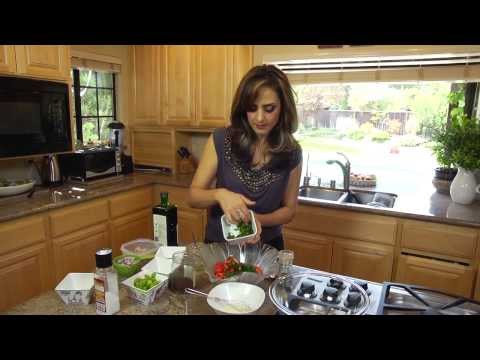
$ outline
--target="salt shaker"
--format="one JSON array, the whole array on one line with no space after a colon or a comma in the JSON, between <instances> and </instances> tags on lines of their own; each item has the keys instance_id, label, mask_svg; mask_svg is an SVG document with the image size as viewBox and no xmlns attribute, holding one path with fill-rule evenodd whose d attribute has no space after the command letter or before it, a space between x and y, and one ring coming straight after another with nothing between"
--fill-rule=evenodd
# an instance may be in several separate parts
<instances>
[{"instance_id":1,"label":"salt shaker","mask_svg":"<svg viewBox=\"0 0 480 360\"><path fill-rule=\"evenodd\" d=\"M112 267L112 249L101 249L96 252L96 270L94 278L96 307L96 313L102 315L111 315L116 313L120 310L119 291L117 272Z\"/></svg>"}]
</instances>

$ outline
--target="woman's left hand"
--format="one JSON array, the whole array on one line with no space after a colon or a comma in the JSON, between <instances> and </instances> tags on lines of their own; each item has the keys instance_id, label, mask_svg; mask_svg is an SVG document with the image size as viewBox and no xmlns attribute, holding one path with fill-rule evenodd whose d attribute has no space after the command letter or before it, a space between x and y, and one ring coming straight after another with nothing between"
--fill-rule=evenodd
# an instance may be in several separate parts
<instances>
[{"instance_id":1,"label":"woman's left hand","mask_svg":"<svg viewBox=\"0 0 480 360\"><path fill-rule=\"evenodd\" d=\"M254 216L255 221L257 230L255 237L245 242L248 243L253 244L259 242L261 238L262 227L260 222L257 217L258 216ZM254 215L256 215L255 213Z\"/></svg>"}]
</instances>

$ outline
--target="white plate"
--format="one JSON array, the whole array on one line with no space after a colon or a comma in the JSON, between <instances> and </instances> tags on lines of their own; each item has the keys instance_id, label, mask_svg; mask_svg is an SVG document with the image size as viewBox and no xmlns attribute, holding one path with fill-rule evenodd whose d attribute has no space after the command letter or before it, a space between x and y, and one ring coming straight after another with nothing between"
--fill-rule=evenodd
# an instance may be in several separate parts
<instances>
[{"instance_id":1,"label":"white plate","mask_svg":"<svg viewBox=\"0 0 480 360\"><path fill-rule=\"evenodd\" d=\"M32 182L24 184L4 187L6 186L4 186L0 187L0 196L6 196L19 194L28 191L32 189L35 183L32 180Z\"/></svg>"}]
</instances>

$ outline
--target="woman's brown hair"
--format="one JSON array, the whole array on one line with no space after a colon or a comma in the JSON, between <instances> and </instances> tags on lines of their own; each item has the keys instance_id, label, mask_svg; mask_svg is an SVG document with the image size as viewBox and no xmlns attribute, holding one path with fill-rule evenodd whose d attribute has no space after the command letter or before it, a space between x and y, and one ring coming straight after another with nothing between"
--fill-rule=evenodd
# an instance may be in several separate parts
<instances>
[{"instance_id":1,"label":"woman's brown hair","mask_svg":"<svg viewBox=\"0 0 480 360\"><path fill-rule=\"evenodd\" d=\"M286 75L279 69L273 65L260 65L250 69L242 79L233 98L231 113L232 143L232 152L240 161L248 165L251 165L252 156L251 149L257 138L255 133L248 123L247 112L253 106L261 88L267 87L275 91L280 100L281 110L278 122L268 135L267 140L272 158L269 164L270 168L281 168L286 165L285 160L291 159L292 155L300 150L300 146L294 138L293 133L297 130L298 122L296 107L294 96L294 92Z\"/></svg>"}]
</instances>

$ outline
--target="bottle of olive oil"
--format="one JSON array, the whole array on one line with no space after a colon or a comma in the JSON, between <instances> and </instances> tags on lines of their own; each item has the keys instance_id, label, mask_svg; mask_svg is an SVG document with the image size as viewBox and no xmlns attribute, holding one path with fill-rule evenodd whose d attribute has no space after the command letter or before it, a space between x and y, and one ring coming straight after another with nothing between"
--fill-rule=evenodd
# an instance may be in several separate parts
<instances>
[{"instance_id":1,"label":"bottle of olive oil","mask_svg":"<svg viewBox=\"0 0 480 360\"><path fill-rule=\"evenodd\" d=\"M159 241L162 246L178 246L177 235L177 207L174 205L169 203L167 192L161 192L161 203L153 208L152 212L153 212L154 240Z\"/></svg>"}]
</instances>

